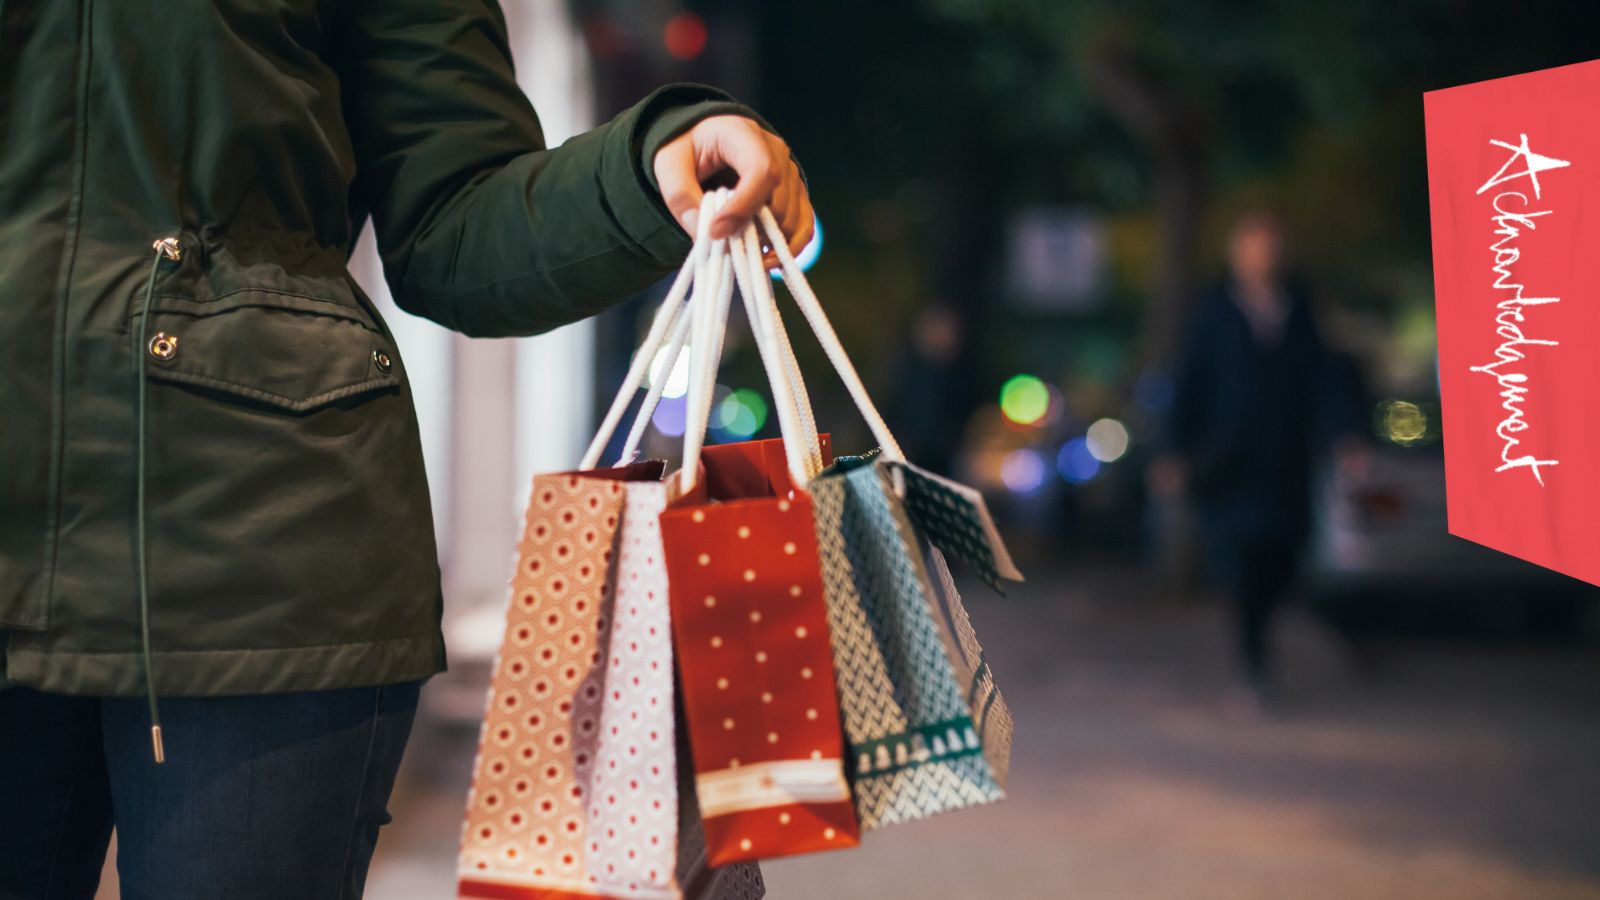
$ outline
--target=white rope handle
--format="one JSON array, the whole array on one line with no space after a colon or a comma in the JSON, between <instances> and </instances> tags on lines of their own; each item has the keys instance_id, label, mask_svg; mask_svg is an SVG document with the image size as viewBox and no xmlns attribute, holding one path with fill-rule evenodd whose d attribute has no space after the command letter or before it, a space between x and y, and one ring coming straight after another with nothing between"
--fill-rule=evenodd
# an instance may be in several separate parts
<instances>
[{"instance_id":1,"label":"white rope handle","mask_svg":"<svg viewBox=\"0 0 1600 900\"><path fill-rule=\"evenodd\" d=\"M675 318L662 359L661 375L653 380L631 428L617 462L618 466L628 465L636 458L644 436L685 347L693 317L686 307L680 306L675 312Z\"/></svg>"},{"instance_id":2,"label":"white rope handle","mask_svg":"<svg viewBox=\"0 0 1600 900\"><path fill-rule=\"evenodd\" d=\"M679 476L679 490L686 493L696 485L715 387L715 376L720 362L727 312L730 307L733 287L726 238L710 242L702 261L689 303L692 315L690 382L687 403L683 461ZM707 221L726 203L728 193L725 189L707 193L700 212L701 221ZM718 323L724 328L718 332Z\"/></svg>"},{"instance_id":3,"label":"white rope handle","mask_svg":"<svg viewBox=\"0 0 1600 900\"><path fill-rule=\"evenodd\" d=\"M694 320L691 347L691 387L686 418L684 462L679 481L680 492L692 489L698 477L704 437L708 427L716 374L722 356L721 339L725 334L733 287L738 286L765 371L778 418L788 471L794 486L802 488L824 467L815 420L794 353L779 316L771 282L762 266L759 232L754 222L749 222L743 232L711 244L690 303ZM706 274L726 252L727 265L715 280ZM725 190L716 192L712 199L715 210L720 210L731 194ZM714 297L715 305L705 302Z\"/></svg>"},{"instance_id":4,"label":"white rope handle","mask_svg":"<svg viewBox=\"0 0 1600 900\"><path fill-rule=\"evenodd\" d=\"M783 438L787 466L794 486L803 489L823 467L815 421L804 395L803 382L779 320L770 281L761 265L760 240L754 224L749 223L743 234L729 238L735 261L734 269L747 314L768 379Z\"/></svg>"},{"instance_id":5,"label":"white rope handle","mask_svg":"<svg viewBox=\"0 0 1600 900\"><path fill-rule=\"evenodd\" d=\"M767 274L761 265L760 232L752 221L741 234L715 241L709 240L709 222L732 195L724 188L704 195L694 246L665 298L606 416L579 466L593 469L664 343L662 377L654 378L625 442L619 465L632 461L672 372L687 343L691 358L686 408L684 460L679 487L685 492L695 485L709 422L733 289L737 282L771 389L791 477L797 487L804 487L823 467L819 436L811 403ZM770 210L763 208L758 216L783 270L783 279L888 460L904 461L903 453L873 402L807 280L789 251L786 240Z\"/></svg>"},{"instance_id":6,"label":"white rope handle","mask_svg":"<svg viewBox=\"0 0 1600 900\"><path fill-rule=\"evenodd\" d=\"M821 306L789 249L782 230L769 210L764 207L759 216L770 243L780 262L785 283L867 423L886 460L904 462L905 456L870 397L855 368Z\"/></svg>"},{"instance_id":7,"label":"white rope handle","mask_svg":"<svg viewBox=\"0 0 1600 900\"><path fill-rule=\"evenodd\" d=\"M637 455L645 433L656 410L672 373L685 350L694 319L687 305L679 312L663 355L662 377L653 382L642 404L619 457L618 465L624 465L633 461ZM732 291L730 263L725 260L721 277L724 291ZM721 360L725 331L716 331L714 358ZM703 255L696 265L702 271L706 263Z\"/></svg>"},{"instance_id":8,"label":"white rope handle","mask_svg":"<svg viewBox=\"0 0 1600 900\"><path fill-rule=\"evenodd\" d=\"M769 385L791 479L798 486L805 486L816 470L810 463L816 455L814 434L808 437L804 430L793 383L786 369L773 323L774 300L770 294L761 293L762 281L752 273L759 272L759 240L748 226L744 232L730 239L738 261L735 269L746 312ZM750 256L753 248L758 259L753 266ZM756 248L751 247L751 239L756 239Z\"/></svg>"},{"instance_id":9,"label":"white rope handle","mask_svg":"<svg viewBox=\"0 0 1600 900\"><path fill-rule=\"evenodd\" d=\"M747 227L746 240L748 272L763 313L762 325L770 337L785 376L785 385L791 392L792 407L798 428L796 434L799 448L805 453L803 459L808 477L796 483L803 485L824 468L820 439L813 408L791 341L779 313L772 281L762 263L761 243L758 229L753 220Z\"/></svg>"},{"instance_id":10,"label":"white rope handle","mask_svg":"<svg viewBox=\"0 0 1600 900\"><path fill-rule=\"evenodd\" d=\"M702 215L697 225L695 243L654 318L651 326L602 422L580 461L579 470L593 469L597 464L649 369L663 340L684 315L684 300L706 251L709 221ZM653 398L647 398L639 417L648 421L661 395L652 383ZM632 441L630 432L631 451L625 451L622 462L628 462L638 443ZM676 352L668 354L666 373L670 373L676 358ZM643 433L636 421L633 432ZM665 382L665 377L655 381Z\"/></svg>"}]
</instances>

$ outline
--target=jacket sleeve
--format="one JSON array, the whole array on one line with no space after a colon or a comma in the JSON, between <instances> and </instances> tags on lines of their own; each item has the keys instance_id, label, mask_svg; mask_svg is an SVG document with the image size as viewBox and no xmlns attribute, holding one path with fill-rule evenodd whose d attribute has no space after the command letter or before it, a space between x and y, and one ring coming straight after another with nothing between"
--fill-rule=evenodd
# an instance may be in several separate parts
<instances>
[{"instance_id":1,"label":"jacket sleeve","mask_svg":"<svg viewBox=\"0 0 1600 900\"><path fill-rule=\"evenodd\" d=\"M333 54L340 76L345 116L357 162L351 205L356 217L370 210L388 284L399 307L473 336L531 335L592 315L657 280L680 264L691 243L661 202L644 165L658 147L706 116L731 112L756 117L718 90L696 85L673 85L658 90L612 121L548 150L534 111L514 78L504 19L494 0L348 0L338 5Z\"/></svg>"}]
</instances>

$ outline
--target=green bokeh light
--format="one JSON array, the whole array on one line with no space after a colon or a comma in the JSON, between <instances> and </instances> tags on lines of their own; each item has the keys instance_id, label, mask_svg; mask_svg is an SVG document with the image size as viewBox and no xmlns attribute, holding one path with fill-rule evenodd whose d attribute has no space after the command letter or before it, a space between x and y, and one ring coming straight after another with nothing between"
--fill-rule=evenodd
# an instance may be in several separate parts
<instances>
[{"instance_id":1,"label":"green bokeh light","mask_svg":"<svg viewBox=\"0 0 1600 900\"><path fill-rule=\"evenodd\" d=\"M1050 393L1043 381L1033 375L1019 374L1005 381L1000 393L1000 406L1005 417L1016 424L1031 425L1037 422L1047 414L1050 404Z\"/></svg>"},{"instance_id":2,"label":"green bokeh light","mask_svg":"<svg viewBox=\"0 0 1600 900\"><path fill-rule=\"evenodd\" d=\"M720 427L731 435L742 439L751 437L762 429L766 422L768 414L768 407L763 397L754 390L743 388L734 391L721 401L716 412L716 421Z\"/></svg>"}]
</instances>

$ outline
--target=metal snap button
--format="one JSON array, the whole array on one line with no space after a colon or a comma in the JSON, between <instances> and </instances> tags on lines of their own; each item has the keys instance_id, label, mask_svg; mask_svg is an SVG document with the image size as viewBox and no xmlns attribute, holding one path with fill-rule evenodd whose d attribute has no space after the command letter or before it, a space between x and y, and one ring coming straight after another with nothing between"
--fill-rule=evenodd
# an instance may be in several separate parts
<instances>
[{"instance_id":1,"label":"metal snap button","mask_svg":"<svg viewBox=\"0 0 1600 900\"><path fill-rule=\"evenodd\" d=\"M178 347L179 340L177 336L168 334L164 332L158 332L150 338L148 349L151 356L160 361L169 361L175 357Z\"/></svg>"},{"instance_id":2,"label":"metal snap button","mask_svg":"<svg viewBox=\"0 0 1600 900\"><path fill-rule=\"evenodd\" d=\"M393 363L391 357L385 352L381 350L374 350L372 353L372 361L380 372L387 374L393 369Z\"/></svg>"},{"instance_id":3,"label":"metal snap button","mask_svg":"<svg viewBox=\"0 0 1600 900\"><path fill-rule=\"evenodd\" d=\"M170 261L176 262L181 260L182 250L180 241L175 237L166 237L153 242L152 248Z\"/></svg>"}]
</instances>

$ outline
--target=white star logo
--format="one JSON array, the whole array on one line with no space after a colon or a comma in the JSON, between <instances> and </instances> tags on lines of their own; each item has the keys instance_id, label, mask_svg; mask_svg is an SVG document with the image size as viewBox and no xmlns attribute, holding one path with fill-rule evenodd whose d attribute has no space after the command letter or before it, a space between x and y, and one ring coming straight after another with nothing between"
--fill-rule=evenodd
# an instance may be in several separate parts
<instances>
[{"instance_id":1,"label":"white star logo","mask_svg":"<svg viewBox=\"0 0 1600 900\"><path fill-rule=\"evenodd\" d=\"M1530 150L1527 133L1520 134L1520 145L1515 145L1499 140L1490 140L1492 145L1512 151L1512 155L1488 181L1475 192L1480 195L1490 188L1517 178L1528 177L1531 181L1536 200L1541 197L1541 187L1537 176L1539 172L1571 166L1570 162L1534 153ZM1507 172L1520 159L1526 159L1526 167L1523 171Z\"/></svg>"}]
</instances>

